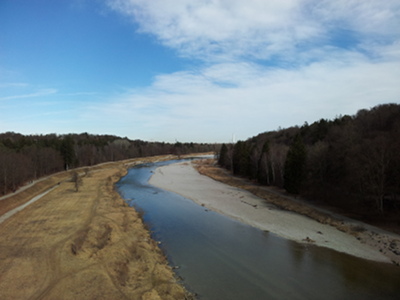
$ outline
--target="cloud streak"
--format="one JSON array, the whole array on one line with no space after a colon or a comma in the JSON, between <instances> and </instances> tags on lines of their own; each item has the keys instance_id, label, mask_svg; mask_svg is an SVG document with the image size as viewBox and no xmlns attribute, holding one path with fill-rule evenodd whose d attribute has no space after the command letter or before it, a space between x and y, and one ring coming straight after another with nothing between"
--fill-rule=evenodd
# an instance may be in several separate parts
<instances>
[{"instance_id":1,"label":"cloud streak","mask_svg":"<svg viewBox=\"0 0 400 300\"><path fill-rule=\"evenodd\" d=\"M320 62L293 70L262 68L253 64L233 63L213 65L196 71L177 72L156 77L153 85L144 90L128 92L113 102L102 107L100 115L109 114L108 118L117 115L126 120L132 120L132 129L140 124L140 128L146 128L146 133L159 140L173 132L178 136L187 141L195 139L205 142L205 132L212 132L214 142L220 140L227 141L234 131L240 139L245 139L264 131L301 124L305 121L312 122L322 118L333 118L341 114L354 114L358 109L372 106L385 102L398 102L400 90L396 82L400 75L400 62L392 62L372 63L361 59L347 66L342 66L341 62Z\"/></svg>"},{"instance_id":2,"label":"cloud streak","mask_svg":"<svg viewBox=\"0 0 400 300\"><path fill-rule=\"evenodd\" d=\"M378 36L382 41L393 38L399 38L400 32L399 12L400 8L399 1L351 0L341 1L289 0L285 1L275 0L270 1L250 0L245 4L240 0L222 0L200 1L182 0L170 1L156 0L152 1L140 0L114 0L107 2L111 8L131 18L139 27L140 32L154 35L160 42L169 47L176 49L182 55L199 58L204 60L227 59L250 57L261 59L269 59L279 57L288 60L297 51L303 52L315 47L334 43L333 37L337 34L344 31L351 32L364 42L369 42Z\"/></svg>"},{"instance_id":3,"label":"cloud streak","mask_svg":"<svg viewBox=\"0 0 400 300\"><path fill-rule=\"evenodd\" d=\"M202 62L195 68L157 76L152 85L145 89L131 91L115 98L103 108L105 115L109 110L124 116L132 115L149 133L159 139L173 132L187 140L204 140L204 132L212 132L216 140L226 140L234 131L242 140L263 131L314 121L320 118L332 118L340 114L353 114L359 109L387 102L400 102L400 88L397 81L400 76L400 2L396 0L381 1L369 0L304 0L272 1L250 0L245 2L238 0L206 0L202 1L178 0L172 1L152 0L109 0L109 7L132 20L140 33L154 36L162 45L174 49L178 54Z\"/></svg>"},{"instance_id":4,"label":"cloud streak","mask_svg":"<svg viewBox=\"0 0 400 300\"><path fill-rule=\"evenodd\" d=\"M112 8L130 17L139 24L140 32L151 34L155 36L164 44L179 51L181 55L208 60L239 57L245 55L251 55L257 58L267 58L283 50L289 50L293 45L292 41L304 42L320 35L321 31L315 24L302 16L300 12L300 6L298 1L248 1L245 6L240 0L205 1L129 1L117 0L108 2Z\"/></svg>"},{"instance_id":5,"label":"cloud streak","mask_svg":"<svg viewBox=\"0 0 400 300\"><path fill-rule=\"evenodd\" d=\"M24 94L19 94L10 96L0 97L0 101L13 100L18 99L31 98L48 96L54 94L55 94L59 91L56 89L49 88L45 89L39 89L39 90ZM22 85L14 86L16 85L12 85L12 87L26 87L26 85L20 86Z\"/></svg>"}]
</instances>

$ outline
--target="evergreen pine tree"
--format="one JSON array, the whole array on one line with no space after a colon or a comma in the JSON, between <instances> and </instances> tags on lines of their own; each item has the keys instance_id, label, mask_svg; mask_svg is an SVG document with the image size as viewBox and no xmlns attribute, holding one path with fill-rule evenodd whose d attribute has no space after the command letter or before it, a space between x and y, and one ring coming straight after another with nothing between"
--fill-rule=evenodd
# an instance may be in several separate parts
<instances>
[{"instance_id":1,"label":"evergreen pine tree","mask_svg":"<svg viewBox=\"0 0 400 300\"><path fill-rule=\"evenodd\" d=\"M75 160L74 143L74 141L71 136L65 136L61 144L60 151L64 161L65 170L67 170L71 167Z\"/></svg>"},{"instance_id":2,"label":"evergreen pine tree","mask_svg":"<svg viewBox=\"0 0 400 300\"><path fill-rule=\"evenodd\" d=\"M261 152L258 162L258 170L257 179L259 183L268 185L270 184L269 177L269 166L268 157L270 149L269 145L269 141L268 140L264 142ZM263 159L265 162L265 166L263 166Z\"/></svg>"},{"instance_id":3,"label":"evergreen pine tree","mask_svg":"<svg viewBox=\"0 0 400 300\"><path fill-rule=\"evenodd\" d=\"M250 151L248 145L243 141L239 141L235 144L233 152L233 172L235 175L250 176Z\"/></svg>"},{"instance_id":4,"label":"evergreen pine tree","mask_svg":"<svg viewBox=\"0 0 400 300\"><path fill-rule=\"evenodd\" d=\"M305 168L306 158L306 150L300 135L297 135L294 140L287 154L287 155L284 167L284 187L289 193L298 194L300 191L303 180Z\"/></svg>"},{"instance_id":5,"label":"evergreen pine tree","mask_svg":"<svg viewBox=\"0 0 400 300\"><path fill-rule=\"evenodd\" d=\"M226 167L226 162L228 158L227 156L228 154L228 149L226 145L224 144L222 144L221 149L219 155L218 164L223 167Z\"/></svg>"}]
</instances>

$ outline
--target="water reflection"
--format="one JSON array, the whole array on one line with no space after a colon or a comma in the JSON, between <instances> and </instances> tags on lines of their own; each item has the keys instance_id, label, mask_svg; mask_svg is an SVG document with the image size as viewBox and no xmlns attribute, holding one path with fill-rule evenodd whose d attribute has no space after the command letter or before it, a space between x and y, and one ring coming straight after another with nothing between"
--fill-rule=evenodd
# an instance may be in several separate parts
<instances>
[{"instance_id":1,"label":"water reflection","mask_svg":"<svg viewBox=\"0 0 400 300\"><path fill-rule=\"evenodd\" d=\"M294 273L310 275L318 270L317 274L322 274L330 279L339 283L335 285L329 284L325 293L329 293L332 297L336 294L352 294L365 299L396 299L400 290L400 269L394 266L370 261L311 245L303 244L287 241L288 248L291 249L291 263L294 268ZM320 288L325 280L315 277L314 285Z\"/></svg>"},{"instance_id":2,"label":"water reflection","mask_svg":"<svg viewBox=\"0 0 400 300\"><path fill-rule=\"evenodd\" d=\"M144 211L144 219L154 232L154 238L159 240L172 265L181 266L176 272L184 279L184 283L191 289L200 295L200 299L397 299L400 291L400 268L384 264L375 263L356 258L327 249L313 246L300 244L280 238L272 234L248 226L211 211L207 211L202 207L180 196L151 186L147 182L156 166L167 163L143 166L132 169L117 185L122 196L131 204Z\"/></svg>"}]
</instances>

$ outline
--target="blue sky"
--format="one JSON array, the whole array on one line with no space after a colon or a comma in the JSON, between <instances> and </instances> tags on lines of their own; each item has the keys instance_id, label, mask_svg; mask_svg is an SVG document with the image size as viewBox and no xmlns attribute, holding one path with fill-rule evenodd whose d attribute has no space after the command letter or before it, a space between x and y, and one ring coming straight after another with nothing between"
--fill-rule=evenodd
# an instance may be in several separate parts
<instances>
[{"instance_id":1,"label":"blue sky","mask_svg":"<svg viewBox=\"0 0 400 300\"><path fill-rule=\"evenodd\" d=\"M400 0L269 0L150 0L1 0L0 5L0 132L10 131L32 134L87 132L97 134L112 134L137 139L173 142L229 142L233 135L242 140L266 131L312 122L324 118L332 119L341 114L355 114L359 109L372 107L380 103L400 103Z\"/></svg>"}]
</instances>

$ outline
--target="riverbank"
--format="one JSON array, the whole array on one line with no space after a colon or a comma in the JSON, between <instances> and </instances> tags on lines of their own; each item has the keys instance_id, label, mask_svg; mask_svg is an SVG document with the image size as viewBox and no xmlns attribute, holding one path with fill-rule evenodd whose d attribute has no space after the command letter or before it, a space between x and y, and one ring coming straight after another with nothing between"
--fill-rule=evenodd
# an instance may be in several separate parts
<instances>
[{"instance_id":1,"label":"riverbank","mask_svg":"<svg viewBox=\"0 0 400 300\"><path fill-rule=\"evenodd\" d=\"M152 240L148 230L142 222L140 215L124 201L114 189L114 183L126 173L127 167L142 163L173 159L171 155L104 164L78 171L83 181L77 193L69 172L64 172L39 182L38 186L33 186L0 202L0 210L3 214L49 189L54 188L41 198L5 220L0 225L0 299L79 299L191 299L191 297L177 281L173 272L156 242Z\"/></svg>"},{"instance_id":2,"label":"riverbank","mask_svg":"<svg viewBox=\"0 0 400 300\"><path fill-rule=\"evenodd\" d=\"M262 198L240 188L227 185L200 174L196 171L191 163L180 163L158 168L149 182L156 186L182 195L209 209L216 211L250 225L288 239L304 243L309 243L328 248L362 258L387 263L393 262L399 264L400 256L395 253L400 245L400 239L396 234L391 235L383 234L379 230L373 231L360 226L348 225L354 230L345 230L346 226L344 221L339 221L325 214L324 221L318 220L316 211L313 218L288 210L291 206L281 207L271 204L270 200L273 196L275 204L285 201L278 196L270 194ZM337 221L340 228L332 225ZM260 197L262 192L257 188L257 192ZM386 245L386 249L381 249ZM242 183L242 187L246 186Z\"/></svg>"}]
</instances>

